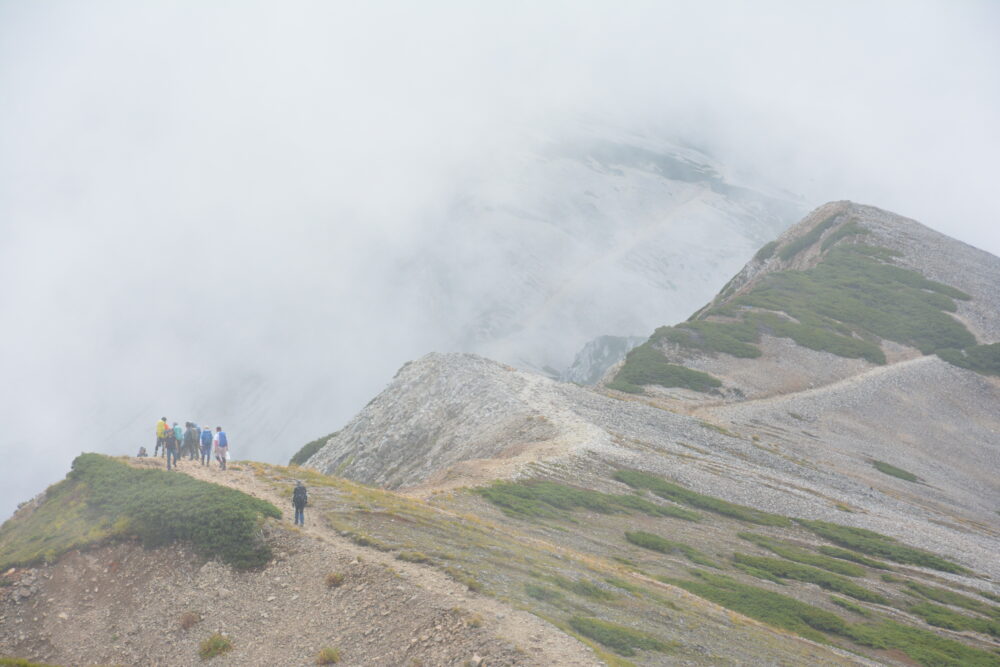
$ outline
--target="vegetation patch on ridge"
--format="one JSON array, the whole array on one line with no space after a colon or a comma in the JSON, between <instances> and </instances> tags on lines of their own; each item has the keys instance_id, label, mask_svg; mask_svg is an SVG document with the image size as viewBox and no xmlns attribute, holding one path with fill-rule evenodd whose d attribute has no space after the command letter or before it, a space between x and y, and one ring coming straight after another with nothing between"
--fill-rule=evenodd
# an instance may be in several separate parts
<instances>
[{"instance_id":1,"label":"vegetation patch on ridge","mask_svg":"<svg viewBox=\"0 0 1000 667\"><path fill-rule=\"evenodd\" d=\"M791 520L786 517L761 511L695 492L651 474L633 470L619 470L613 475L614 479L637 489L646 489L663 498L737 519L762 525L779 526L791 526Z\"/></svg>"},{"instance_id":2,"label":"vegetation patch on ridge","mask_svg":"<svg viewBox=\"0 0 1000 667\"><path fill-rule=\"evenodd\" d=\"M629 393L642 393L642 386L652 384L668 387L676 387L685 388L704 393L721 386L721 381L706 373L668 362L666 358L647 341L627 353L625 363L612 382L608 384L609 388Z\"/></svg>"},{"instance_id":3,"label":"vegetation patch on ridge","mask_svg":"<svg viewBox=\"0 0 1000 667\"><path fill-rule=\"evenodd\" d=\"M905 545L890 537L865 529L845 526L828 522L799 519L798 523L820 536L843 547L903 564L916 565L957 574L971 574L968 569L927 551Z\"/></svg>"},{"instance_id":4,"label":"vegetation patch on ridge","mask_svg":"<svg viewBox=\"0 0 1000 667\"><path fill-rule=\"evenodd\" d=\"M937 351L938 356L944 360L954 365L984 374L1000 376L1000 342L987 345L974 345L961 349L943 349Z\"/></svg>"},{"instance_id":5,"label":"vegetation patch on ridge","mask_svg":"<svg viewBox=\"0 0 1000 667\"><path fill-rule=\"evenodd\" d=\"M147 546L160 546L178 540L190 543L198 553L207 557L216 557L238 568L259 567L271 559L270 547L259 537L259 527L265 517L281 518L281 512L271 504L227 487L196 480L186 475L160 470L136 469L112 458L97 454L83 454L75 459L67 479L51 488L40 508L23 520L9 521L0 530L0 567L53 560L65 551L113 537L135 535Z\"/></svg>"},{"instance_id":6,"label":"vegetation patch on ridge","mask_svg":"<svg viewBox=\"0 0 1000 667\"><path fill-rule=\"evenodd\" d=\"M641 531L625 532L625 537L627 541L643 548L666 554L679 553L692 562L703 566L718 567L714 562L701 552L683 543L666 539L658 535Z\"/></svg>"},{"instance_id":7,"label":"vegetation patch on ridge","mask_svg":"<svg viewBox=\"0 0 1000 667\"><path fill-rule=\"evenodd\" d=\"M862 601L884 604L888 601L882 596L866 589L849 580L821 569L802 564L774 558L753 556L737 553L733 557L733 562L748 566L753 571L767 572L770 576L765 578L791 579L815 584L826 590L835 591Z\"/></svg>"},{"instance_id":8,"label":"vegetation patch on ridge","mask_svg":"<svg viewBox=\"0 0 1000 667\"><path fill-rule=\"evenodd\" d=\"M815 244L822 236L826 231L836 224L839 213L834 213L816 224L807 232L801 236L789 242L780 248L778 255L782 260L787 261L805 249Z\"/></svg>"},{"instance_id":9,"label":"vegetation patch on ridge","mask_svg":"<svg viewBox=\"0 0 1000 667\"><path fill-rule=\"evenodd\" d=\"M519 518L545 518L566 519L569 511L584 509L604 514L625 513L633 510L650 516L669 517L690 521L700 521L701 515L673 505L660 505L635 495L623 494L609 494L544 480L530 480L519 482L497 482L487 487L477 488L473 491L502 509L507 515Z\"/></svg>"},{"instance_id":10,"label":"vegetation patch on ridge","mask_svg":"<svg viewBox=\"0 0 1000 667\"><path fill-rule=\"evenodd\" d=\"M870 648L900 650L917 663L928 667L995 667L1000 665L1000 655L989 651L974 648L923 629L904 625L889 619L852 625L836 614L765 589L744 584L726 576L695 570L695 580L660 578L665 582L682 588L747 616L817 641L827 641L827 636L841 637Z\"/></svg>"},{"instance_id":11,"label":"vegetation patch on ridge","mask_svg":"<svg viewBox=\"0 0 1000 667\"><path fill-rule=\"evenodd\" d=\"M309 458L310 458L332 438L336 436L339 431L305 444L290 460L288 465L304 465Z\"/></svg>"},{"instance_id":12,"label":"vegetation patch on ridge","mask_svg":"<svg viewBox=\"0 0 1000 667\"><path fill-rule=\"evenodd\" d=\"M877 470L887 475L895 477L911 482L917 482L919 477L907 471L892 465L883 461L876 460L872 460L871 463Z\"/></svg>"},{"instance_id":13,"label":"vegetation patch on ridge","mask_svg":"<svg viewBox=\"0 0 1000 667\"><path fill-rule=\"evenodd\" d=\"M821 568L837 574L853 577L859 577L865 575L865 570L858 565L839 559L819 554L758 534L742 532L737 536L764 548L765 548L782 557L793 561Z\"/></svg>"},{"instance_id":14,"label":"vegetation patch on ridge","mask_svg":"<svg viewBox=\"0 0 1000 667\"><path fill-rule=\"evenodd\" d=\"M675 646L637 630L591 617L574 616L569 619L569 624L576 632L597 642L609 648L622 656L635 656L638 650L650 650L660 652L666 652L672 650Z\"/></svg>"}]
</instances>

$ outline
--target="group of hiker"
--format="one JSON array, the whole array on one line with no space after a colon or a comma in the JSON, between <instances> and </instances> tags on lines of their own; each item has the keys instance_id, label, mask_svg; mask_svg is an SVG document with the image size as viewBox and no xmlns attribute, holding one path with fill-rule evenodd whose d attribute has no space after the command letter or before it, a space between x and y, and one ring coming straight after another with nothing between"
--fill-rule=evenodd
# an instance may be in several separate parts
<instances>
[{"instance_id":1,"label":"group of hiker","mask_svg":"<svg viewBox=\"0 0 1000 667\"><path fill-rule=\"evenodd\" d=\"M202 466L209 466L213 450L215 458L221 469L225 470L229 456L228 439L221 426L217 426L214 433L209 425L201 428L194 422L186 422L183 428L174 421L172 427L164 416L156 425L156 443L153 456L165 456L168 470L176 466L179 460L187 457L191 460L199 459ZM138 456L148 456L145 447L141 447Z\"/></svg>"}]
</instances>

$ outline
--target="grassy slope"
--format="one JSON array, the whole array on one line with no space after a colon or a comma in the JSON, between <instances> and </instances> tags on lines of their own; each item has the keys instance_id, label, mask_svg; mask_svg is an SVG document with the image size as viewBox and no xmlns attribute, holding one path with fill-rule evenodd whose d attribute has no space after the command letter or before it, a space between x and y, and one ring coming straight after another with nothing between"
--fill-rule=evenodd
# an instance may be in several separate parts
<instances>
[{"instance_id":1,"label":"grassy slope","mask_svg":"<svg viewBox=\"0 0 1000 667\"><path fill-rule=\"evenodd\" d=\"M920 273L893 265L894 251L860 244L837 244L841 241L869 233L854 220L838 223L833 216L816 224L808 233L781 246L773 243L763 247L755 258L760 262L776 254L785 261L818 244L823 255L818 264L805 271L778 271L767 275L749 292L680 325L658 328L648 341L627 356L624 364L609 388L640 394L643 385L679 386L705 392L721 385L717 378L669 362L656 348L660 341L712 355L721 353L744 358L760 357L759 342L762 333L789 338L804 347L849 358L861 358L878 365L886 362L879 340L891 340L939 356L950 363L982 373L1000 375L1000 344L979 345L964 325L948 314L958 310L954 300L967 300L971 297L950 286L926 279Z\"/></svg>"},{"instance_id":2,"label":"grassy slope","mask_svg":"<svg viewBox=\"0 0 1000 667\"><path fill-rule=\"evenodd\" d=\"M264 517L280 518L281 514L273 505L220 485L205 483L182 474L156 470L139 470L112 458L96 454L83 454L74 461L72 470L65 480L49 488L38 508L25 516L13 518L0 527L0 570L15 565L23 565L53 560L66 551L121 537L137 536L149 547L180 540L187 542L205 557L217 557L237 567L247 568L261 566L270 559L270 549L256 537L257 529Z\"/></svg>"}]
</instances>

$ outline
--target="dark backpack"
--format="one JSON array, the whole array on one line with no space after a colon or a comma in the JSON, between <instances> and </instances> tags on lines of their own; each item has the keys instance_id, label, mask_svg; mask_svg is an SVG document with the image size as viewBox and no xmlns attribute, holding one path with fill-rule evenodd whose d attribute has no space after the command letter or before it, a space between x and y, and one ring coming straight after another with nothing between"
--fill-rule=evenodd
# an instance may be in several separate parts
<instances>
[{"instance_id":1,"label":"dark backpack","mask_svg":"<svg viewBox=\"0 0 1000 667\"><path fill-rule=\"evenodd\" d=\"M303 506L307 504L307 489L303 486L296 486L293 493L293 504L297 506Z\"/></svg>"}]
</instances>

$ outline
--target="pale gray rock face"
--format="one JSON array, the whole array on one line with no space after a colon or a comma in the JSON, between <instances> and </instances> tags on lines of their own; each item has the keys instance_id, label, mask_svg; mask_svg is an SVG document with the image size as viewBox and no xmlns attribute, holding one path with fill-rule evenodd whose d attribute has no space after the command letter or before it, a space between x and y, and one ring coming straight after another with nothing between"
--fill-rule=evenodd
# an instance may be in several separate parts
<instances>
[{"instance_id":1,"label":"pale gray rock face","mask_svg":"<svg viewBox=\"0 0 1000 667\"><path fill-rule=\"evenodd\" d=\"M500 457L521 445L553 438L557 429L541 418L541 407L532 401L531 386L546 379L470 355L458 354L431 354L402 368L387 388L309 460L308 465L329 473L341 474L357 480L391 488L425 482L435 474L463 460Z\"/></svg>"},{"instance_id":2,"label":"pale gray rock face","mask_svg":"<svg viewBox=\"0 0 1000 667\"><path fill-rule=\"evenodd\" d=\"M572 364L563 374L561 380L586 385L595 384L601 380L609 368L621 361L629 351L644 341L645 337L635 336L600 336L589 342L578 352Z\"/></svg>"}]
</instances>

